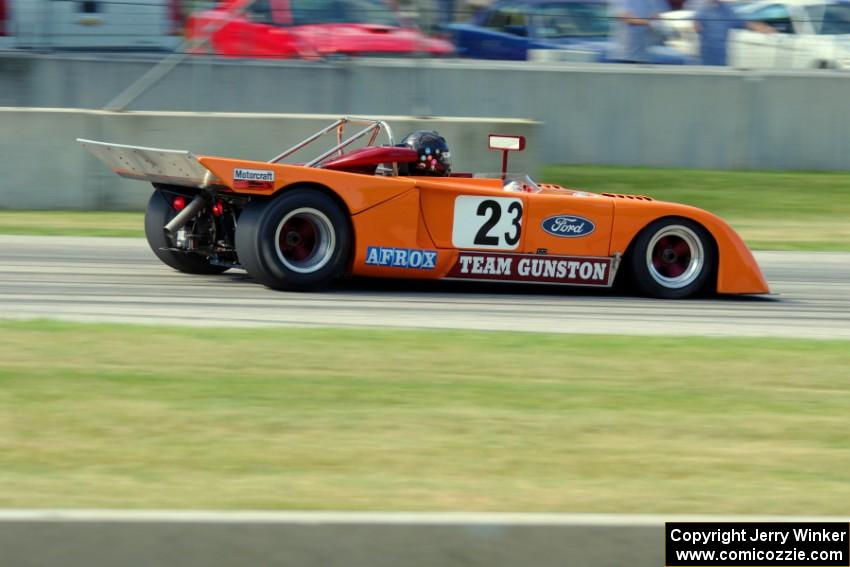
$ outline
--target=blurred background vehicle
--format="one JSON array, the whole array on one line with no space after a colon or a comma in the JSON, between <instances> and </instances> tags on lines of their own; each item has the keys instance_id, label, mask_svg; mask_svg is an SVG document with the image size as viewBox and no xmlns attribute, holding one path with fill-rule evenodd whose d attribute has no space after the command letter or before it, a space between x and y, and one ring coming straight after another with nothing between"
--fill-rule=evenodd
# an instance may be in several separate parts
<instances>
[{"instance_id":1,"label":"blurred background vehicle","mask_svg":"<svg viewBox=\"0 0 850 567\"><path fill-rule=\"evenodd\" d=\"M850 1L800 0L763 0L756 2L738 2L730 3L736 14L746 21L763 24L772 28L777 33L767 34L749 29L731 30L728 42L729 65L737 68L818 69L850 69ZM667 45L686 55L696 55L699 51L699 38L694 25L695 12L691 10L670 11L661 15L664 24Z\"/></svg>"},{"instance_id":2,"label":"blurred background vehicle","mask_svg":"<svg viewBox=\"0 0 850 567\"><path fill-rule=\"evenodd\" d=\"M737 30L731 34L729 46L730 66L749 68L799 68L850 69L850 1L826 2L822 0L766 0L741 7L740 12L745 19L766 24L775 29L777 33L763 34L747 30Z\"/></svg>"},{"instance_id":3,"label":"blurred background vehicle","mask_svg":"<svg viewBox=\"0 0 850 567\"><path fill-rule=\"evenodd\" d=\"M388 6L380 0L256 0L241 11L237 10L239 3L233 0L223 0L212 9L192 13L187 22L187 36L191 39L203 38L212 31L210 44L213 54L229 56L268 57L322 57L336 55L350 55L354 56L426 54L432 56L452 55L454 48L449 42L427 36L412 24L401 21Z\"/></svg>"},{"instance_id":4,"label":"blurred background vehicle","mask_svg":"<svg viewBox=\"0 0 850 567\"><path fill-rule=\"evenodd\" d=\"M484 59L521 60L527 59L529 49L555 49L569 47L581 48L586 47L597 52L606 43L610 27L607 14L607 3L603 0L573 0L557 2L541 2L533 0L499 2L475 15L470 21L446 26L451 31L459 56Z\"/></svg>"},{"instance_id":5,"label":"blurred background vehicle","mask_svg":"<svg viewBox=\"0 0 850 567\"><path fill-rule=\"evenodd\" d=\"M184 13L178 0L0 0L0 49L159 51L171 51L180 44L184 18Z\"/></svg>"},{"instance_id":6,"label":"blurred background vehicle","mask_svg":"<svg viewBox=\"0 0 850 567\"><path fill-rule=\"evenodd\" d=\"M563 60L606 61L611 47L609 37L612 21L606 0L506 0L495 4L475 15L470 21L446 26L446 30L450 32L459 56L471 58L509 60ZM692 61L684 53L663 45L659 35L658 45L650 48L651 64L684 64Z\"/></svg>"}]
</instances>

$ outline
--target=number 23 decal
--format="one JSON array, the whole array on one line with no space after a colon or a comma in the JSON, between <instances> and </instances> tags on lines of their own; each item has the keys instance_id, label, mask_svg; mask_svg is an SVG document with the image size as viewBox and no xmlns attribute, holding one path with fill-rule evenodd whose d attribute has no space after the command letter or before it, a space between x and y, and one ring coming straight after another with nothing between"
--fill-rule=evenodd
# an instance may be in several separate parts
<instances>
[{"instance_id":1,"label":"number 23 decal","mask_svg":"<svg viewBox=\"0 0 850 567\"><path fill-rule=\"evenodd\" d=\"M496 197L458 196L455 201L454 218L452 239L453 245L459 248L478 248L514 250L518 247L521 235L523 208L522 200L517 198Z\"/></svg>"}]
</instances>

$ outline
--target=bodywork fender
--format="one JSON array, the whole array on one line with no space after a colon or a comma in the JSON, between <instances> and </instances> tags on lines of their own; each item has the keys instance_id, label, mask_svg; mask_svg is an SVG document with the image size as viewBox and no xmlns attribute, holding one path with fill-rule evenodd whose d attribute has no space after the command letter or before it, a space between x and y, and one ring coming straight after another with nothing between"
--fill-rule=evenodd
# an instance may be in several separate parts
<instances>
[{"instance_id":1,"label":"bodywork fender","mask_svg":"<svg viewBox=\"0 0 850 567\"><path fill-rule=\"evenodd\" d=\"M658 219L670 216L677 216L690 219L702 225L713 237L717 246L718 261L716 289L719 294L760 294L769 293L769 287L754 257L741 238L725 221L706 211L694 207L659 201L641 201L617 200L615 204L614 221L609 254L624 253L635 237L648 225Z\"/></svg>"},{"instance_id":2,"label":"bodywork fender","mask_svg":"<svg viewBox=\"0 0 850 567\"><path fill-rule=\"evenodd\" d=\"M204 156L198 156L198 161L218 178L219 182L237 193L244 194L270 196L288 186L306 183L325 186L339 196L345 203L350 214L356 214L395 197L413 188L415 182L403 177L387 177L364 175L356 175L317 168L308 168L282 164ZM244 169L274 172L273 180L260 186L248 187L239 187L234 181L235 169Z\"/></svg>"}]
</instances>

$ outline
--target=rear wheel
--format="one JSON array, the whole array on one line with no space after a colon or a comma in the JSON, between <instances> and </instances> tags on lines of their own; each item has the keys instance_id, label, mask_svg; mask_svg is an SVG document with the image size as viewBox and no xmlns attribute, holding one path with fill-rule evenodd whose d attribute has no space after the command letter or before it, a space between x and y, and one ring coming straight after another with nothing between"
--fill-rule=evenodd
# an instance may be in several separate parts
<instances>
[{"instance_id":1,"label":"rear wheel","mask_svg":"<svg viewBox=\"0 0 850 567\"><path fill-rule=\"evenodd\" d=\"M351 249L351 232L347 215L331 197L314 189L295 189L286 192L270 202L257 202L249 204L240 217L236 232L236 250L241 264L254 279L271 288L283 290L305 290L324 286L344 273Z\"/></svg>"},{"instance_id":2,"label":"rear wheel","mask_svg":"<svg viewBox=\"0 0 850 567\"><path fill-rule=\"evenodd\" d=\"M707 231L697 223L683 218L665 218L654 222L641 232L635 241L629 260L633 282L641 292L654 297L669 299L677 299L691 297L707 289L716 264L716 254L713 241Z\"/></svg>"},{"instance_id":3,"label":"rear wheel","mask_svg":"<svg viewBox=\"0 0 850 567\"><path fill-rule=\"evenodd\" d=\"M151 196L147 206L145 217L145 232L148 243L156 256L165 264L181 272L195 274L218 274L230 269L226 266L214 265L210 263L207 257L197 253L172 251L167 249L173 248L174 244L164 230L165 225L178 214L172 205L172 200L166 192L158 188Z\"/></svg>"}]
</instances>

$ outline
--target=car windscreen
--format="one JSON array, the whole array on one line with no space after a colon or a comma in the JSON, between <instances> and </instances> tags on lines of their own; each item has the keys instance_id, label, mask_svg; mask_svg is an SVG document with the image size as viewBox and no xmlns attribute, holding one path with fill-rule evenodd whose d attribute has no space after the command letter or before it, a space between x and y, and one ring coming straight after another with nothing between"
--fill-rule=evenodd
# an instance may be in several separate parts
<instances>
[{"instance_id":1,"label":"car windscreen","mask_svg":"<svg viewBox=\"0 0 850 567\"><path fill-rule=\"evenodd\" d=\"M290 5L294 25L345 23L354 23L393 26L400 26L399 22L387 5L377 0L290 0Z\"/></svg>"},{"instance_id":2,"label":"car windscreen","mask_svg":"<svg viewBox=\"0 0 850 567\"><path fill-rule=\"evenodd\" d=\"M610 22L606 2L569 2L567 3L541 4L531 9L531 15L536 25L537 36L543 38L580 37L587 36L608 36Z\"/></svg>"},{"instance_id":3,"label":"car windscreen","mask_svg":"<svg viewBox=\"0 0 850 567\"><path fill-rule=\"evenodd\" d=\"M806 13L811 22L816 34L829 35L850 34L850 3L842 3L838 4L829 4L811 5L806 7Z\"/></svg>"},{"instance_id":4,"label":"car windscreen","mask_svg":"<svg viewBox=\"0 0 850 567\"><path fill-rule=\"evenodd\" d=\"M788 6L780 3L757 3L742 8L736 11L744 20L759 22L763 23L775 29L777 32L785 34L795 34L795 27Z\"/></svg>"}]
</instances>

